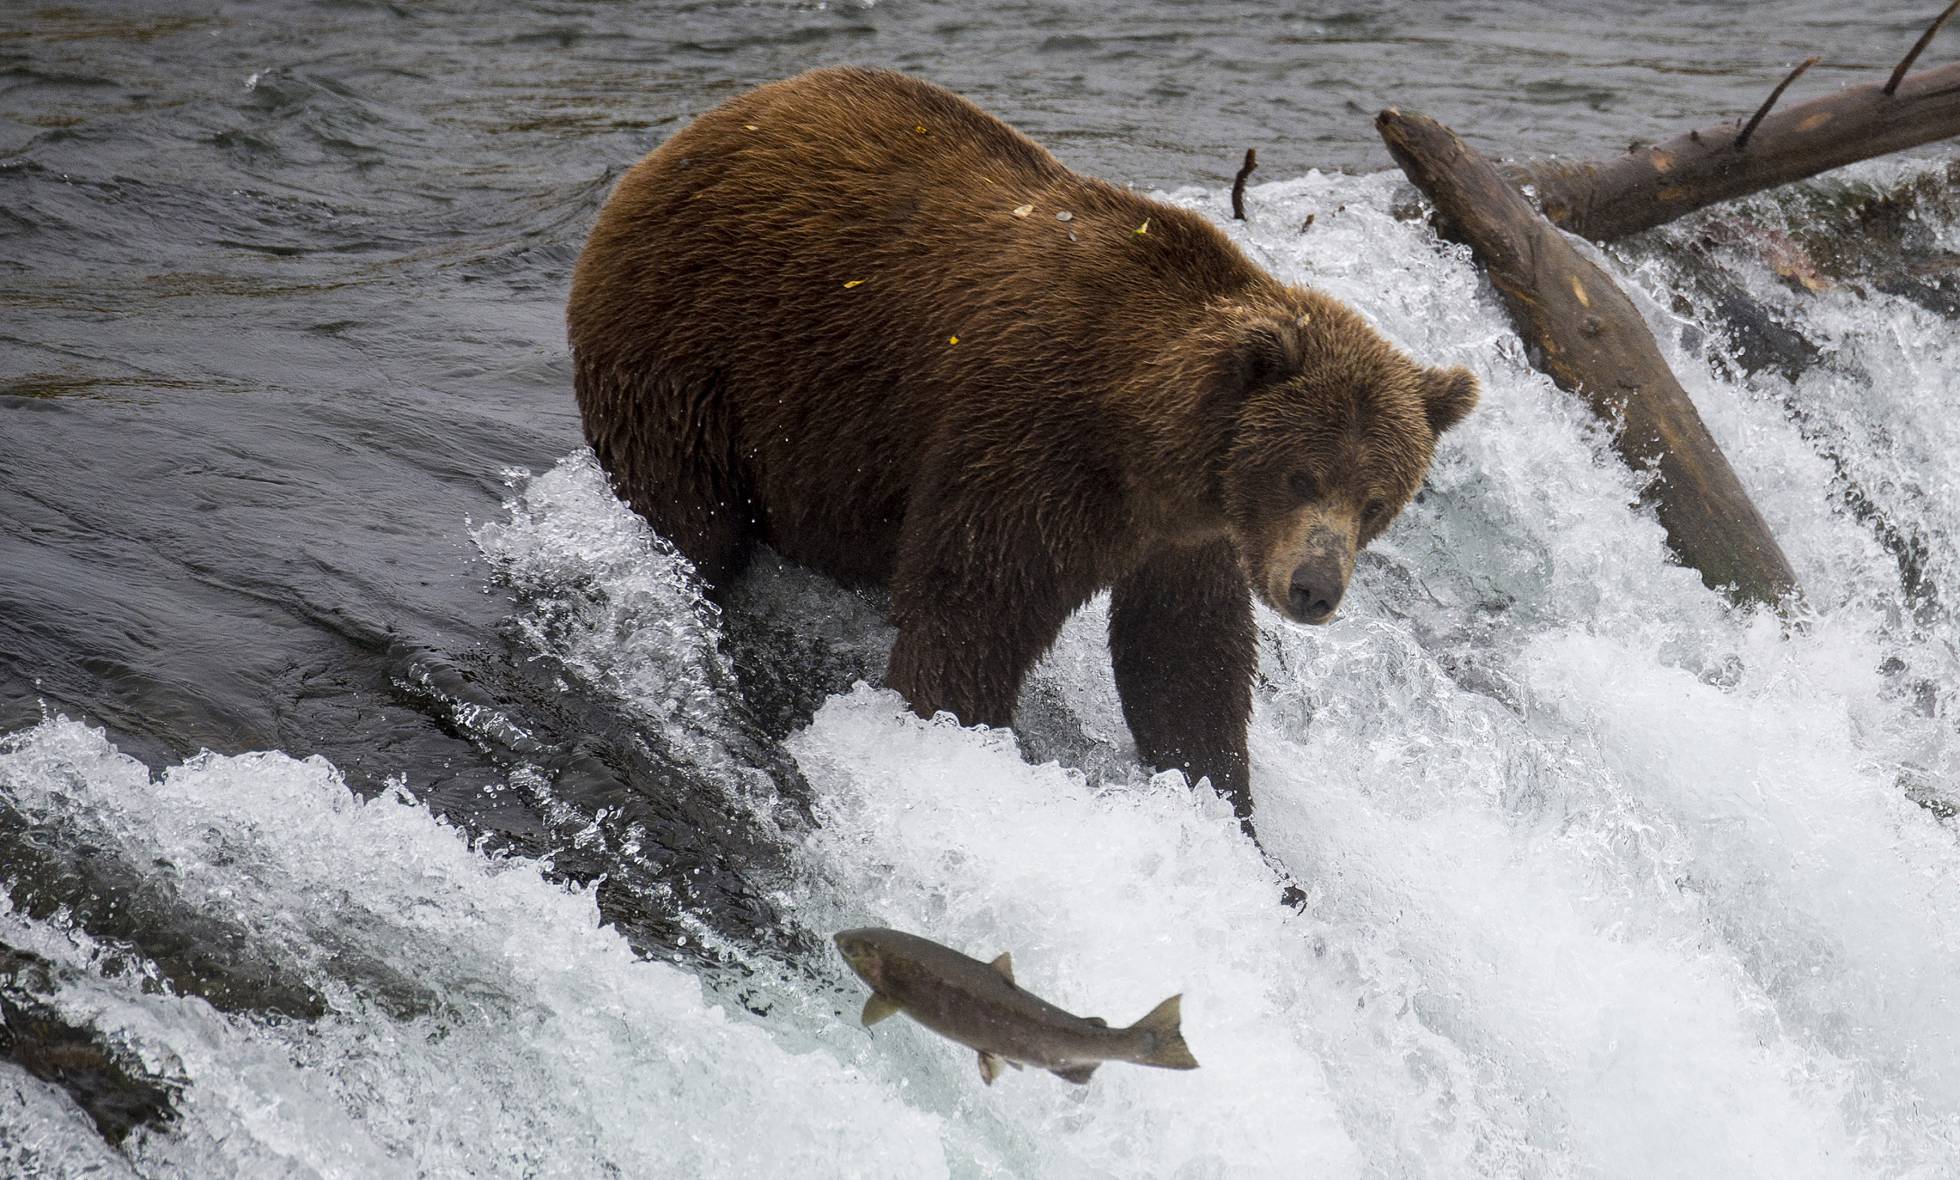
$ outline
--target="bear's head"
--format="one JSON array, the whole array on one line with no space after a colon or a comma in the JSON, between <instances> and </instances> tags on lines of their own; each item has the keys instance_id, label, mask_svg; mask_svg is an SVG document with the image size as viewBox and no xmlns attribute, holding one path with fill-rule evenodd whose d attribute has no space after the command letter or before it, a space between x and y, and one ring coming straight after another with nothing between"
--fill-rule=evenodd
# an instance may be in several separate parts
<instances>
[{"instance_id":1,"label":"bear's head","mask_svg":"<svg viewBox=\"0 0 1960 1180\"><path fill-rule=\"evenodd\" d=\"M1358 551L1386 529L1423 483L1437 437L1462 419L1477 404L1478 385L1468 370L1431 368L1418 364L1385 341L1350 308L1313 292L1293 291L1287 304L1233 315L1214 369L1207 414L1228 416L1231 433L1215 475L1215 492L1252 590L1283 615L1306 624L1329 622L1341 601Z\"/></svg>"}]
</instances>

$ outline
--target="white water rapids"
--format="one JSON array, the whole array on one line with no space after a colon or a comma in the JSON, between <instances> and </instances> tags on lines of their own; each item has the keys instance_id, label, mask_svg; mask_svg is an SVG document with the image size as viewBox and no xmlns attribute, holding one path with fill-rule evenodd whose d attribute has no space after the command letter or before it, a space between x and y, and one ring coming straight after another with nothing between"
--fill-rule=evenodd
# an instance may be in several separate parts
<instances>
[{"instance_id":1,"label":"white water rapids","mask_svg":"<svg viewBox=\"0 0 1960 1180\"><path fill-rule=\"evenodd\" d=\"M1252 744L1257 816L1270 851L1310 893L1301 913L1278 905L1278 882L1217 798L1135 768L1107 669L1104 602L1081 611L1039 673L1038 705L1097 739L1078 767L1025 762L1013 736L916 720L893 694L866 686L830 699L790 746L815 795L816 827L790 821L733 766L725 781L794 851L776 900L824 949L797 972L757 959L736 1003L728 979L633 957L587 893L550 885L532 862L485 856L414 802L415 783L362 803L326 762L273 752L199 757L154 776L79 720L53 718L0 744L0 799L62 839L129 866L255 933L256 952L327 999L318 1020L226 1013L170 991L60 918L36 921L0 900L0 940L63 964L57 1003L180 1084L178 1124L109 1149L55 1089L0 1065L0 1176L1288 1176L1934 1177L1960 1174L1960 833L1915 799L1956 799L1956 626L1904 599L1898 565L1837 494L1853 478L1892 525L1922 540L1928 580L1957 590L1960 341L1951 321L1871 289L1795 292L1744 248L1724 255L1733 280L1824 349L1800 379L1738 375L1703 307L1676 304L1671 264L1636 254L1612 257L1809 593L1802 627L1732 609L1675 562L1601 427L1533 368L1467 257L1395 212L1394 178L1315 175L1253 189L1254 221L1223 224L1263 266L1350 301L1417 358L1476 370L1484 402L1442 446L1426 493L1360 563L1341 623L1308 631L1262 613L1265 659ZM718 707L704 671L723 657L685 578L582 453L517 484L509 517L474 529L489 568L519 590L532 642L654 726ZM1108 1066L1083 1088L1028 1070L983 1087L972 1055L904 1021L858 1027L862 988L827 948L830 931L874 923L920 932L984 959L1011 949L1022 985L1067 1008L1125 1024L1180 991L1195 1073ZM857 598L763 563L750 596L812 634L878 651L890 633ZM1832 184L1895 181L1914 167L1891 164ZM1222 193L1177 196L1224 218Z\"/></svg>"}]
</instances>

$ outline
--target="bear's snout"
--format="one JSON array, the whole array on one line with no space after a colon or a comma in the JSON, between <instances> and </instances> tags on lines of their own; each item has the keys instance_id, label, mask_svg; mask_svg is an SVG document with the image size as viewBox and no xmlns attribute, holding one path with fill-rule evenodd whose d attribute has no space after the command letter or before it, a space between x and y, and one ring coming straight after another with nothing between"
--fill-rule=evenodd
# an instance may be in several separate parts
<instances>
[{"instance_id":1,"label":"bear's snout","mask_svg":"<svg viewBox=\"0 0 1960 1180\"><path fill-rule=\"evenodd\" d=\"M1288 600L1291 614L1295 620L1312 624L1322 624L1332 620L1343 595L1347 579L1346 563L1336 554L1316 554L1297 565L1291 576Z\"/></svg>"}]
</instances>

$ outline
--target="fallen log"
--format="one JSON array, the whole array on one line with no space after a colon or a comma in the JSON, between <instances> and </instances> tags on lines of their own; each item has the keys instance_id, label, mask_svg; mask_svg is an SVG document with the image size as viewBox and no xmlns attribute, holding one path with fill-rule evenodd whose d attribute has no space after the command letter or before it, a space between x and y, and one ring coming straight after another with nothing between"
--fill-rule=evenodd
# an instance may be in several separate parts
<instances>
[{"instance_id":1,"label":"fallen log","mask_svg":"<svg viewBox=\"0 0 1960 1180\"><path fill-rule=\"evenodd\" d=\"M1705 206L1800 180L1847 164L1960 135L1960 63L1901 77L1939 26L1960 4L1955 0L1885 82L1859 86L1772 113L1768 110L1804 66L1792 72L1745 127L1728 123L1689 132L1657 146L1640 146L1609 162L1535 161L1504 170L1511 183L1532 189L1546 217L1565 230L1603 243L1657 226Z\"/></svg>"},{"instance_id":2,"label":"fallen log","mask_svg":"<svg viewBox=\"0 0 1960 1180\"><path fill-rule=\"evenodd\" d=\"M1436 207L1441 233L1472 248L1502 298L1534 360L1562 388L1577 394L1616 429L1616 446L1629 463L1657 476L1649 493L1675 553L1712 588L1727 589L1737 601L1779 604L1798 589L1788 561L1667 364L1636 308L1612 279L1584 257L1500 175L1496 167L1436 121L1390 108L1377 117L1377 129L1402 170Z\"/></svg>"}]
</instances>

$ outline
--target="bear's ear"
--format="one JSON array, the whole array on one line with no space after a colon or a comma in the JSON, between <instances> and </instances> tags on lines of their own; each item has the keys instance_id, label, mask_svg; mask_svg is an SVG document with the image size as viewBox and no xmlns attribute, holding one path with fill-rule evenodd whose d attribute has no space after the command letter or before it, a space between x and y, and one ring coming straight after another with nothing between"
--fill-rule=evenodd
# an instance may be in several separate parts
<instances>
[{"instance_id":1,"label":"bear's ear","mask_svg":"<svg viewBox=\"0 0 1960 1180\"><path fill-rule=\"evenodd\" d=\"M1440 435L1460 422L1477 404L1479 394L1477 381L1469 371L1460 366L1447 369L1428 369L1422 377L1422 390L1427 419L1434 435Z\"/></svg>"},{"instance_id":2,"label":"bear's ear","mask_svg":"<svg viewBox=\"0 0 1960 1180\"><path fill-rule=\"evenodd\" d=\"M1259 386L1283 380L1300 372L1304 357L1303 324L1296 319L1283 317L1262 317L1240 329L1228 347L1221 376L1223 384L1237 397Z\"/></svg>"}]
</instances>

